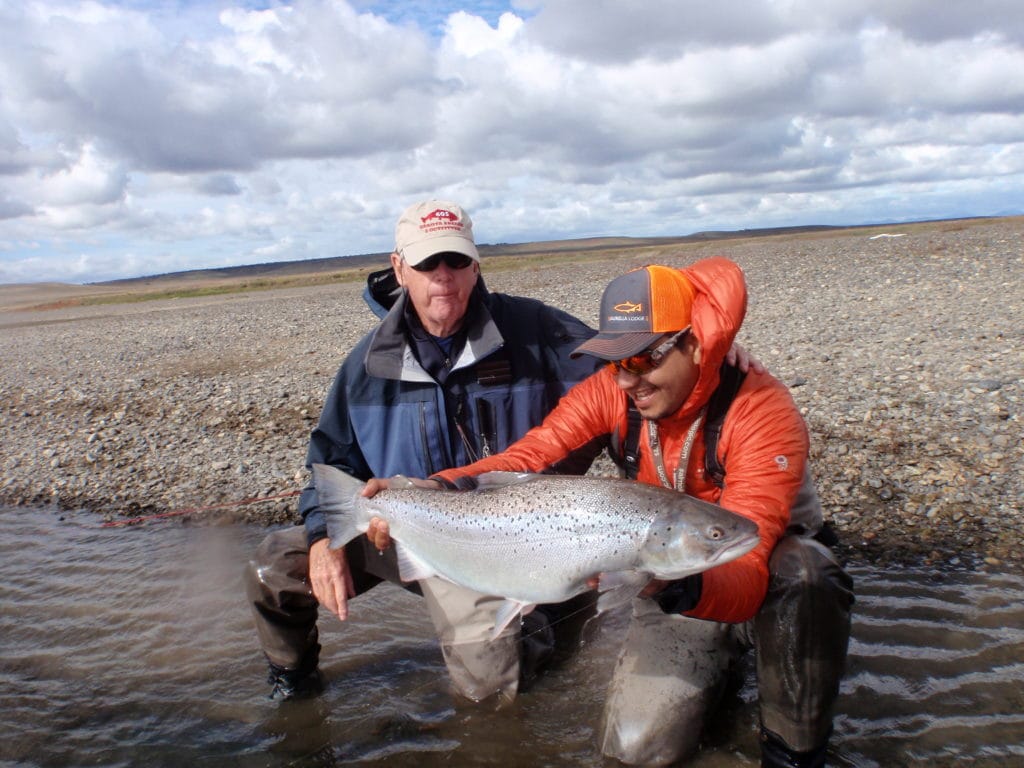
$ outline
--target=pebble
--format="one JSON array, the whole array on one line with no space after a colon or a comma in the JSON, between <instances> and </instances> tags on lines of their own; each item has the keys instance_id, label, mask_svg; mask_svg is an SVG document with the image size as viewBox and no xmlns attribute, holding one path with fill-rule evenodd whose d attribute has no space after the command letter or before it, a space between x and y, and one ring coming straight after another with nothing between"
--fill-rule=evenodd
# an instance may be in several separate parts
<instances>
[{"instance_id":1,"label":"pebble","mask_svg":"<svg viewBox=\"0 0 1024 768\"><path fill-rule=\"evenodd\" d=\"M744 268L750 292L747 316L738 340L789 387L811 433L811 462L825 511L850 557L1002 564L1022 561L1024 478L1021 407L1024 397L1024 217L905 225L905 237L871 240L870 230L730 240L626 250L548 269L533 261L524 269L482 269L490 290L537 297L595 324L601 291L608 280L637 265L653 262L682 266L714 253L730 256ZM325 286L41 311L0 311L0 422L4 435L0 504L92 510L105 518L162 512L291 492L304 486L307 438L344 354L378 321L361 300L361 282ZM277 523L295 519L295 498L236 508L238 521Z\"/></svg>"}]
</instances>

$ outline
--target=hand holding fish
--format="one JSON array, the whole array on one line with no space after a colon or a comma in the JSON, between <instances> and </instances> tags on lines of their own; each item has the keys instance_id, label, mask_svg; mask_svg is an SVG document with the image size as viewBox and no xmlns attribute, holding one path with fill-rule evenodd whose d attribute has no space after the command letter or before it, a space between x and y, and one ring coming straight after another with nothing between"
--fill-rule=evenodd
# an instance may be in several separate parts
<instances>
[{"instance_id":1,"label":"hand holding fish","mask_svg":"<svg viewBox=\"0 0 1024 768\"><path fill-rule=\"evenodd\" d=\"M643 598L647 598L651 597L665 589L670 582L665 580L657 579L651 579L643 590L639 593L639 597Z\"/></svg>"},{"instance_id":2,"label":"hand holding fish","mask_svg":"<svg viewBox=\"0 0 1024 768\"><path fill-rule=\"evenodd\" d=\"M384 551L391 545L390 530L387 522L378 517L372 517L369 522L366 534L374 546L380 551ZM371 478L364 487L361 493L363 497L370 498L380 491L391 487L390 480L386 478ZM441 490L441 484L435 480L402 477L402 487L414 486L420 488L435 490Z\"/></svg>"}]
</instances>

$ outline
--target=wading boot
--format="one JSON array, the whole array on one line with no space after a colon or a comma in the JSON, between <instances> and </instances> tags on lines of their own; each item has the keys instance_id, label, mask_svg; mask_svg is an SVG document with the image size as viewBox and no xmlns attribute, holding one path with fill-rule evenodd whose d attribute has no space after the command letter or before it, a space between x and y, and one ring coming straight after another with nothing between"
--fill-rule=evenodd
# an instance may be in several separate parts
<instances>
[{"instance_id":1,"label":"wading boot","mask_svg":"<svg viewBox=\"0 0 1024 768\"><path fill-rule=\"evenodd\" d=\"M760 741L761 745L761 768L824 768L827 742L819 747L805 752L799 752L792 749L787 745L774 733L762 728Z\"/></svg>"},{"instance_id":2,"label":"wading boot","mask_svg":"<svg viewBox=\"0 0 1024 768\"><path fill-rule=\"evenodd\" d=\"M272 685L271 699L289 700L311 698L320 694L324 688L322 676L317 665L308 665L292 670L269 662L268 682Z\"/></svg>"},{"instance_id":3,"label":"wading boot","mask_svg":"<svg viewBox=\"0 0 1024 768\"><path fill-rule=\"evenodd\" d=\"M521 689L525 690L551 661L555 651L555 635L549 618L543 608L536 608L523 617L520 642L520 675Z\"/></svg>"}]
</instances>

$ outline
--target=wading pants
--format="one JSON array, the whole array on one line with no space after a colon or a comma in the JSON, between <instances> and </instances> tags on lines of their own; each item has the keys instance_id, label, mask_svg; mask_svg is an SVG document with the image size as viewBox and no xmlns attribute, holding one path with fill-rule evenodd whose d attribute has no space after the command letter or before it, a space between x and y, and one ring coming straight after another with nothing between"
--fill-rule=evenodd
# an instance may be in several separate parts
<instances>
[{"instance_id":1,"label":"wading pants","mask_svg":"<svg viewBox=\"0 0 1024 768\"><path fill-rule=\"evenodd\" d=\"M573 640L557 634L558 630L577 631L592 612L593 600L589 594L557 606L542 606L524 619L522 631L516 620L493 641L489 637L501 599L482 595L435 577L408 585L400 582L394 546L382 555L361 535L344 547L357 594L361 595L386 580L423 595L436 630L455 693L477 703L492 696L511 701L516 695L521 679L530 679L539 665L550 658L556 644L573 644ZM271 663L288 670L312 671L317 666L320 647L317 628L318 606L308 582L308 549L304 527L298 526L271 533L262 541L245 574L246 588L262 649ZM562 614L578 612L582 620L571 622L558 621Z\"/></svg>"},{"instance_id":2,"label":"wading pants","mask_svg":"<svg viewBox=\"0 0 1024 768\"><path fill-rule=\"evenodd\" d=\"M689 755L697 748L704 724L722 694L730 668L752 644L756 649L756 666L761 724L795 751L809 751L825 744L830 733L834 706L845 665L853 597L852 581L827 547L808 537L788 536L780 541L769 560L770 580L765 602L753 620L738 626L664 614L653 600L634 599L632 619L608 691L600 737L604 754L631 765L666 765Z\"/></svg>"}]
</instances>

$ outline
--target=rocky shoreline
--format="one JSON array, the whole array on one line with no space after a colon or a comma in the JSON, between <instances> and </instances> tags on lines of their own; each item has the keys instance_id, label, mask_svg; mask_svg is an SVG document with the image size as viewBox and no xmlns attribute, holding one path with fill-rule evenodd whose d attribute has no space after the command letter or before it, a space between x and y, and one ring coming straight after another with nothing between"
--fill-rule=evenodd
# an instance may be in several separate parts
<instances>
[{"instance_id":1,"label":"rocky shoreline","mask_svg":"<svg viewBox=\"0 0 1024 768\"><path fill-rule=\"evenodd\" d=\"M1024 219L1018 217L691 244L551 267L532 261L521 270L484 271L489 289L541 298L594 324L600 292L610 278L635 265L652 262L683 265L710 254L727 254L745 269L752 296L740 340L791 388L811 430L813 466L827 514L849 556L877 560L940 562L968 567L999 567L1024 561L1024 450L1020 436L1024 382ZM360 283L206 297L36 311L0 311L0 416L4 439L0 505L89 511L108 520L201 509L181 518L196 523L281 523L295 518L294 492L305 483L305 444L333 375L347 351L377 320L362 303ZM277 496L277 501L236 502Z\"/></svg>"}]
</instances>

